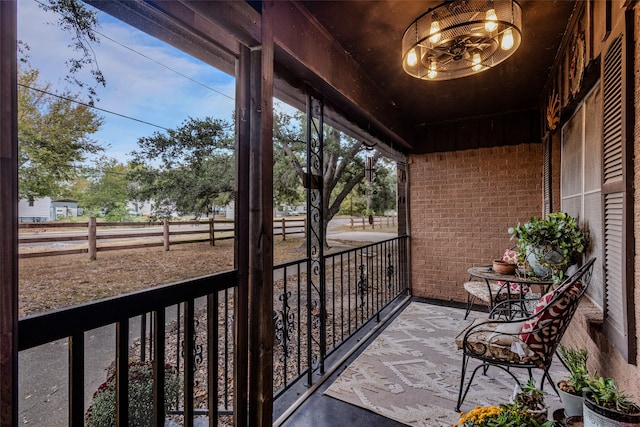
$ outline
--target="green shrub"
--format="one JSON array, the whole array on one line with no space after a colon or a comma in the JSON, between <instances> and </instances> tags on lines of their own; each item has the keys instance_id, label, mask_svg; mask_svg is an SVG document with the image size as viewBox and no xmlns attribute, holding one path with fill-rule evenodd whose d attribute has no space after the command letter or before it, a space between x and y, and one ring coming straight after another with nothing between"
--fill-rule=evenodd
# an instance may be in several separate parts
<instances>
[{"instance_id":1,"label":"green shrub","mask_svg":"<svg viewBox=\"0 0 640 427\"><path fill-rule=\"evenodd\" d=\"M153 426L153 373L152 362L129 362L129 384L128 388L129 398L129 425L139 427ZM116 386L115 373L111 373L105 382L101 384L93 396L92 403L85 415L86 427L115 427L115 406ZM165 365L165 408L172 402L177 400L180 390L180 382L175 368L169 365Z\"/></svg>"}]
</instances>

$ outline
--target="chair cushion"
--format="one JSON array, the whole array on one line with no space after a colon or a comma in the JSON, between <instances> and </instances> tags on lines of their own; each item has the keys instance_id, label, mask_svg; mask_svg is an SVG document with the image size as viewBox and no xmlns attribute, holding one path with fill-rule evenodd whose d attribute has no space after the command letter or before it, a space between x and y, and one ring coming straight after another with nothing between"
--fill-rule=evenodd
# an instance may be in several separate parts
<instances>
[{"instance_id":1,"label":"chair cushion","mask_svg":"<svg viewBox=\"0 0 640 427\"><path fill-rule=\"evenodd\" d=\"M463 330L455 339L458 350L464 348L464 337L468 330L483 322L490 321L492 322L482 326L478 326L467 338L465 351L474 355L479 355L503 361L519 363L535 363L540 360L536 353L530 350L527 345L520 338L519 333L523 326L523 322L497 322L493 319L480 318L482 319L476 319Z\"/></svg>"},{"instance_id":2,"label":"chair cushion","mask_svg":"<svg viewBox=\"0 0 640 427\"><path fill-rule=\"evenodd\" d=\"M533 350L543 351L542 346L543 340L539 328L544 327L545 324L561 319L565 315L565 310L571 301L579 294L581 283L576 281L551 290L541 297L534 308L531 317L523 324L521 332L520 339L528 345ZM555 327L553 330L546 330L544 334L547 342L555 342L553 334L557 332ZM559 294L560 297L556 298Z\"/></svg>"}]
</instances>

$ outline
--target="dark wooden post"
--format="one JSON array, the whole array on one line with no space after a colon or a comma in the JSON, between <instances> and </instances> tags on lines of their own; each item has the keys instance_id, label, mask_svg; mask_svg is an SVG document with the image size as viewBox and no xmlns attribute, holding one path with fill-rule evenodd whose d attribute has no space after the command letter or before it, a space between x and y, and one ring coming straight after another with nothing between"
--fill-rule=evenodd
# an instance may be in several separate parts
<instances>
[{"instance_id":1,"label":"dark wooden post","mask_svg":"<svg viewBox=\"0 0 640 427\"><path fill-rule=\"evenodd\" d=\"M286 219L284 218L282 218L281 223L282 224L281 227L282 240L285 241L286 239Z\"/></svg>"},{"instance_id":2,"label":"dark wooden post","mask_svg":"<svg viewBox=\"0 0 640 427\"><path fill-rule=\"evenodd\" d=\"M17 105L17 61L16 56L17 34L17 4L14 0L0 1L0 201L0 377L0 427L18 426L18 401L17 397L18 383L18 215L18 198Z\"/></svg>"},{"instance_id":3,"label":"dark wooden post","mask_svg":"<svg viewBox=\"0 0 640 427\"><path fill-rule=\"evenodd\" d=\"M214 222L214 218L209 218L209 226L210 240L210 244L211 246L215 246L215 235Z\"/></svg>"},{"instance_id":4,"label":"dark wooden post","mask_svg":"<svg viewBox=\"0 0 640 427\"><path fill-rule=\"evenodd\" d=\"M407 188L408 186L408 175L407 164L403 162L397 162L397 209L398 231L398 235L406 235L408 230Z\"/></svg>"},{"instance_id":5,"label":"dark wooden post","mask_svg":"<svg viewBox=\"0 0 640 427\"><path fill-rule=\"evenodd\" d=\"M90 260L97 260L97 226L96 217L90 217L88 223L88 252Z\"/></svg>"},{"instance_id":6,"label":"dark wooden post","mask_svg":"<svg viewBox=\"0 0 640 427\"><path fill-rule=\"evenodd\" d=\"M250 315L249 344L250 369L249 426L269 426L273 424L273 239L273 65L274 46L273 41L273 0L262 1L261 30L261 49L251 51L251 135L249 214L249 311Z\"/></svg>"},{"instance_id":7,"label":"dark wooden post","mask_svg":"<svg viewBox=\"0 0 640 427\"><path fill-rule=\"evenodd\" d=\"M408 234L408 227L409 215L407 207L408 205L408 167L406 163L398 161L397 165L397 218L398 222L397 235L404 236ZM410 246L407 238L404 242L404 247L398 249L402 256L399 263L400 273L399 277L404 279L400 286L406 286L410 289L411 285L409 272L411 267L411 261Z\"/></svg>"},{"instance_id":8,"label":"dark wooden post","mask_svg":"<svg viewBox=\"0 0 640 427\"><path fill-rule=\"evenodd\" d=\"M168 251L170 250L170 246L169 225L169 221L166 217L163 221L163 243L164 251Z\"/></svg>"},{"instance_id":9,"label":"dark wooden post","mask_svg":"<svg viewBox=\"0 0 640 427\"><path fill-rule=\"evenodd\" d=\"M248 47L241 45L238 59L236 63L236 170L235 174L236 196L234 214L235 232L235 266L238 272L238 282L234 292L234 326L235 330L234 339L234 385L233 402L235 427L246 427L248 422L248 332L249 312L248 308L249 264L249 206L249 181L250 135L252 114L250 101L251 87L251 53ZM217 418L210 417L210 427L217 426Z\"/></svg>"}]
</instances>

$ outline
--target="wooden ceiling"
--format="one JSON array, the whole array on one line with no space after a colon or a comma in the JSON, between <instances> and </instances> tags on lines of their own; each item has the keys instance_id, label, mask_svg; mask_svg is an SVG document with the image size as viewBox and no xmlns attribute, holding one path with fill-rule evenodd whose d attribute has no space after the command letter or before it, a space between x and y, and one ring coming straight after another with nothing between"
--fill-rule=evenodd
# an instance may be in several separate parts
<instances>
[{"instance_id":1,"label":"wooden ceiling","mask_svg":"<svg viewBox=\"0 0 640 427\"><path fill-rule=\"evenodd\" d=\"M441 123L464 121L469 119L535 109L543 102L541 97L551 69L575 6L575 1L521 0L523 21L522 44L515 54L497 67L473 76L447 81L423 81L410 76L404 72L401 62L401 39L404 32L414 19L440 2L400 0L375 1L301 1L314 18L327 30L373 81L393 108L401 115L406 126L410 129L410 142L416 152L432 151L429 147L420 145L429 143L425 129Z\"/></svg>"}]
</instances>

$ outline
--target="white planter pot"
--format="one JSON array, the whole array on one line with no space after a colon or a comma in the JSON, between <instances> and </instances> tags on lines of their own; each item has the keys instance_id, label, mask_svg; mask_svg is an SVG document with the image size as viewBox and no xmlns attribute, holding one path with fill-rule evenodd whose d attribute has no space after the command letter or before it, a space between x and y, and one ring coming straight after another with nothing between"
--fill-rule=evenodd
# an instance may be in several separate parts
<instances>
[{"instance_id":1,"label":"white planter pot","mask_svg":"<svg viewBox=\"0 0 640 427\"><path fill-rule=\"evenodd\" d=\"M544 278L551 277L552 271L548 268L544 267L539 263L535 253L538 249L534 250L529 246L527 249L527 261L532 269L534 273L537 277ZM563 258L562 254L554 250L546 253L544 257L546 261L552 264L558 264L562 262Z\"/></svg>"},{"instance_id":2,"label":"white planter pot","mask_svg":"<svg viewBox=\"0 0 640 427\"><path fill-rule=\"evenodd\" d=\"M558 390L560 398L563 404L565 416L567 418L575 416L583 416L583 405L584 397L580 395L571 394L563 391L558 386Z\"/></svg>"},{"instance_id":3,"label":"white planter pot","mask_svg":"<svg viewBox=\"0 0 640 427\"><path fill-rule=\"evenodd\" d=\"M585 397L583 408L583 413L584 427L640 427L640 413L631 415L619 413L599 406Z\"/></svg>"},{"instance_id":4,"label":"white planter pot","mask_svg":"<svg viewBox=\"0 0 640 427\"><path fill-rule=\"evenodd\" d=\"M533 410L529 409L527 410L539 424L543 424L548 418L548 406L543 409Z\"/></svg>"}]
</instances>

